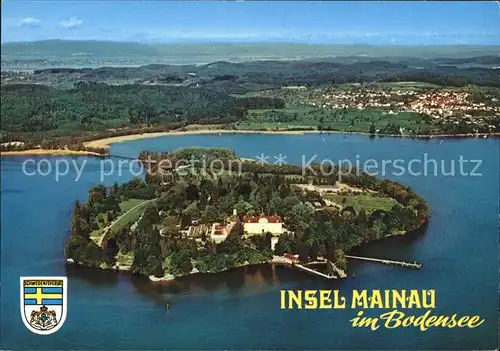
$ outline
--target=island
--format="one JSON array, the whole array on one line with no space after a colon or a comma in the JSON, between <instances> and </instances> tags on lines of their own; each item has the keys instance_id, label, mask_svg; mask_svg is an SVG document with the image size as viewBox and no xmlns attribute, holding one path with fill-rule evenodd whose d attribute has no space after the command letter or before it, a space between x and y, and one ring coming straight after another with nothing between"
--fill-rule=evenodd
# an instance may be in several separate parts
<instances>
[{"instance_id":1,"label":"island","mask_svg":"<svg viewBox=\"0 0 500 351\"><path fill-rule=\"evenodd\" d=\"M345 277L348 269L345 254L360 245L394 235L402 235L417 230L428 222L429 210L425 200L408 187L390 180L377 178L355 169L339 178L339 166L313 164L306 174L301 166L288 164L283 165L267 164L237 157L231 149L191 147L167 152L141 152L138 159L149 164L144 179L137 178L123 184L115 184L109 187L97 185L90 189L86 203L75 202L71 224L71 233L65 245L65 255L68 262L92 268L125 270L157 280L169 280L194 273L217 273L236 267L261 263L296 264L303 267L312 262L326 262L324 275L331 277Z\"/></svg>"}]
</instances>

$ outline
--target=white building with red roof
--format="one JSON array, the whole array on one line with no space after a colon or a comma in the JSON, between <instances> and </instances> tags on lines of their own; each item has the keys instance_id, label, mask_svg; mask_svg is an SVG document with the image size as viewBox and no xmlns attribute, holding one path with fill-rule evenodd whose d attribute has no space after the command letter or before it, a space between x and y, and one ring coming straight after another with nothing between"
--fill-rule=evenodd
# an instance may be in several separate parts
<instances>
[{"instance_id":1,"label":"white building with red roof","mask_svg":"<svg viewBox=\"0 0 500 351\"><path fill-rule=\"evenodd\" d=\"M268 232L272 234L278 235L284 233L283 224L279 216L244 216L243 219L244 231L248 234L263 234Z\"/></svg>"}]
</instances>

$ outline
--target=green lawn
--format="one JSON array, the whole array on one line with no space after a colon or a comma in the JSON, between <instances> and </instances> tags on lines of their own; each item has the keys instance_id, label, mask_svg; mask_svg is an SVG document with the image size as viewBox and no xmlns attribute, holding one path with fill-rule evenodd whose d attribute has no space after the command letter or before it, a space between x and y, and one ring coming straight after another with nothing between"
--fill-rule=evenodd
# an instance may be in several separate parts
<instances>
[{"instance_id":1,"label":"green lawn","mask_svg":"<svg viewBox=\"0 0 500 351\"><path fill-rule=\"evenodd\" d=\"M92 240L97 244L99 243L100 239L101 238L103 234L102 230L99 229L99 230L92 231L89 236L91 240Z\"/></svg>"},{"instance_id":2,"label":"green lawn","mask_svg":"<svg viewBox=\"0 0 500 351\"><path fill-rule=\"evenodd\" d=\"M300 124L281 123L277 123L255 122L256 123L251 122L249 123L241 122L236 125L236 129L247 130L264 130L277 131L282 130L299 129L309 129L313 130L316 129L316 126L311 124L307 125L307 124L298 125Z\"/></svg>"},{"instance_id":3,"label":"green lawn","mask_svg":"<svg viewBox=\"0 0 500 351\"><path fill-rule=\"evenodd\" d=\"M312 129L328 129L346 132L368 132L372 123L374 124L376 128L381 130L390 123L395 124L403 128L417 129L420 127L430 126L432 122L430 118L425 118L416 113L410 112L389 113L389 110L377 109L368 109L364 110L352 109L339 109L308 107L304 106L302 107L289 107L282 109L266 109L250 110L246 120L239 122L235 125L237 129L262 130Z\"/></svg>"},{"instance_id":4,"label":"green lawn","mask_svg":"<svg viewBox=\"0 0 500 351\"><path fill-rule=\"evenodd\" d=\"M291 106L281 109L249 109L248 112L249 115L260 115L271 112L275 111L278 112L282 112L288 114L295 114L293 113L302 114L312 114L321 112L322 108L316 108L305 106Z\"/></svg>"},{"instance_id":5,"label":"green lawn","mask_svg":"<svg viewBox=\"0 0 500 351\"><path fill-rule=\"evenodd\" d=\"M142 214L144 210L146 205L151 201L148 200L130 199L119 204L122 210L125 215L120 215L113 223L109 228L111 234L119 232L123 228L127 226L132 224L139 219Z\"/></svg>"},{"instance_id":6,"label":"green lawn","mask_svg":"<svg viewBox=\"0 0 500 351\"><path fill-rule=\"evenodd\" d=\"M181 130L189 131L204 130L210 129L217 130L221 129L224 126L220 124L191 124L182 128Z\"/></svg>"},{"instance_id":7,"label":"green lawn","mask_svg":"<svg viewBox=\"0 0 500 351\"><path fill-rule=\"evenodd\" d=\"M336 194L325 194L324 197L328 199L337 203L343 207L352 206L358 213L362 208L368 214L376 210L390 211L394 205L398 204L397 201L389 197L383 197L377 194L344 195Z\"/></svg>"},{"instance_id":8,"label":"green lawn","mask_svg":"<svg viewBox=\"0 0 500 351\"><path fill-rule=\"evenodd\" d=\"M442 88L441 86L434 84L423 82L416 82L407 81L403 82L383 82L376 84L381 87L400 88L405 89L410 88L430 88L435 89Z\"/></svg>"},{"instance_id":9,"label":"green lawn","mask_svg":"<svg viewBox=\"0 0 500 351\"><path fill-rule=\"evenodd\" d=\"M131 266L134 258L132 253L126 253L126 254L119 252L116 257L116 262L122 266Z\"/></svg>"},{"instance_id":10,"label":"green lawn","mask_svg":"<svg viewBox=\"0 0 500 351\"><path fill-rule=\"evenodd\" d=\"M446 88L439 85L423 82L401 81L403 82L379 82L371 85L372 87L375 86L381 88L389 88L405 90L408 89L442 89ZM339 84L335 86L336 90L350 90L354 87L359 86L359 84L353 83L348 83L346 84Z\"/></svg>"},{"instance_id":11,"label":"green lawn","mask_svg":"<svg viewBox=\"0 0 500 351\"><path fill-rule=\"evenodd\" d=\"M124 226L131 224L137 220L140 216L144 210L144 206L138 206L138 207L119 220L112 224L110 228L112 231L112 233L116 233L120 231ZM131 199L123 201L119 204L121 210L121 214L119 214L117 218L120 218L120 216L136 206L137 205L147 202L147 200L139 199ZM98 243L103 234L103 229L107 227L110 223L107 223L107 217L103 215L99 214L104 222L104 226L100 221L100 229L92 231L90 234L91 239Z\"/></svg>"},{"instance_id":12,"label":"green lawn","mask_svg":"<svg viewBox=\"0 0 500 351\"><path fill-rule=\"evenodd\" d=\"M148 200L138 199L127 199L129 200L122 201L119 205L122 212L123 213L127 212L129 210L135 206Z\"/></svg>"}]
</instances>

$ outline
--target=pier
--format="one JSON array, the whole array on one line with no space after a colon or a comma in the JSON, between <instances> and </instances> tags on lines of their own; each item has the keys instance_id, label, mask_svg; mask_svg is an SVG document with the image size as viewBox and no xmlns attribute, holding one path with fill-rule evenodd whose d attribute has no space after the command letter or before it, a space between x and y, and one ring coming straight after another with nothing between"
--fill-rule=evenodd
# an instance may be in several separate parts
<instances>
[{"instance_id":1,"label":"pier","mask_svg":"<svg viewBox=\"0 0 500 351\"><path fill-rule=\"evenodd\" d=\"M344 271L337 268L332 262L324 260L324 259L303 264L299 263L297 260L293 260L283 256L277 256L275 255L271 263L286 265L291 267L295 267L303 271L319 276L323 278L330 279L346 278L347 276ZM331 275L323 273L306 266L311 264L330 264L333 269L338 275L338 277L335 275Z\"/></svg>"},{"instance_id":2,"label":"pier","mask_svg":"<svg viewBox=\"0 0 500 351\"><path fill-rule=\"evenodd\" d=\"M410 263L411 262L399 261L385 259L381 259L365 257L346 255L345 256L345 257L351 259L355 259L367 261L376 262L385 264L389 264L396 265L409 268L413 268L417 269L421 268L421 264L416 262Z\"/></svg>"},{"instance_id":3,"label":"pier","mask_svg":"<svg viewBox=\"0 0 500 351\"><path fill-rule=\"evenodd\" d=\"M297 259L291 259L287 257L275 255L271 262L275 264L281 264L292 267L295 267L301 270L327 279L332 279L345 278L348 276L345 272L334 265L333 262L327 260L319 256L316 261L309 262L303 264L299 263ZM394 260L382 259L349 255L345 255L345 258L354 259L373 262L394 265L410 268L420 269L422 264L415 262L396 261ZM326 274L317 270L308 267L306 266L312 264L330 264L332 269L336 274Z\"/></svg>"},{"instance_id":4,"label":"pier","mask_svg":"<svg viewBox=\"0 0 500 351\"><path fill-rule=\"evenodd\" d=\"M307 267L299 263L295 263L291 265L298 268L300 268L299 269L310 273L327 279L336 279L338 278L334 275L328 275L324 273L318 271Z\"/></svg>"}]
</instances>

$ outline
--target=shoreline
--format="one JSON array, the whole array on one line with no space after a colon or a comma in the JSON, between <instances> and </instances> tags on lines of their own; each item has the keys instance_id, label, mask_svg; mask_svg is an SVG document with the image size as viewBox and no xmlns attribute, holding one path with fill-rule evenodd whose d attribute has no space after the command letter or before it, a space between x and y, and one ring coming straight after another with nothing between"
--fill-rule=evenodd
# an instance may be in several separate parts
<instances>
[{"instance_id":1,"label":"shoreline","mask_svg":"<svg viewBox=\"0 0 500 351\"><path fill-rule=\"evenodd\" d=\"M292 262L280 256L273 255L273 258L264 262L256 263L246 263L215 272L201 272L194 268L192 272L178 276L175 276L171 274L164 275L163 277L148 276L149 280L154 283L171 282L177 279L198 274L217 274L226 272L234 269L263 264L282 266L289 268L293 268L296 262ZM385 240L395 237L406 236L421 229L428 222L423 222L415 229L398 233L394 233L388 234L383 237L370 242L361 244L360 246L372 243L373 242ZM336 279L343 279L351 277L347 272L336 267L338 275ZM128 271L130 267L111 267L106 269L112 269L118 271Z\"/></svg>"},{"instance_id":2,"label":"shoreline","mask_svg":"<svg viewBox=\"0 0 500 351\"><path fill-rule=\"evenodd\" d=\"M165 136L184 135L213 134L269 134L300 135L304 134L304 131L271 131L249 130L239 130L217 129L202 129L198 130L188 130L184 131L178 130L174 130L166 132L157 132L133 134L99 139L83 143L85 147L92 147L109 148L112 144L117 143L136 140L152 138Z\"/></svg>"},{"instance_id":3,"label":"shoreline","mask_svg":"<svg viewBox=\"0 0 500 351\"><path fill-rule=\"evenodd\" d=\"M151 283L168 283L184 277L196 275L206 275L204 274L212 275L226 272L234 269L263 264L274 265L290 268L294 267L295 263L288 260L280 256L273 255L273 257L267 261L256 263L250 263L246 262L242 264L238 265L215 272L201 272L195 268L190 272L182 275L176 276L171 274L167 274L161 277L157 277L153 275L146 276ZM390 239L390 238L408 235L421 229L428 222L423 222L416 228L412 230L399 233L388 234L381 238L370 242L361 244L362 245L370 244L372 242ZM114 266L92 268L84 266L85 268L96 269L120 272L129 272L131 267L128 265L121 265L117 263ZM345 279L351 277L346 271L340 270L336 267L338 275L336 279ZM67 264L81 265L70 258L65 258L66 265Z\"/></svg>"},{"instance_id":4,"label":"shoreline","mask_svg":"<svg viewBox=\"0 0 500 351\"><path fill-rule=\"evenodd\" d=\"M279 135L295 135L318 134L334 134L371 136L371 133L361 132L323 131L315 130L251 130L208 129L207 129L201 129L197 130L175 130L163 132L139 133L99 139L82 143L86 147L109 149L112 144L130 141L167 136L200 135L227 134L256 134ZM38 156L36 155L83 156L107 157L107 155L100 154L95 152L83 150L57 149L28 149L30 150L8 151L0 151L0 157L9 156ZM487 138L489 137L496 138L500 137L500 133L480 133L470 134L447 134L425 135L417 135L413 136L409 135L382 134L373 136L376 137L410 138L419 139L446 138L452 139L455 138Z\"/></svg>"},{"instance_id":5,"label":"shoreline","mask_svg":"<svg viewBox=\"0 0 500 351\"><path fill-rule=\"evenodd\" d=\"M199 130L185 130L187 131L176 130L165 132L157 132L134 134L105 138L84 142L84 146L89 147L103 148L108 149L112 144L129 141L166 136L196 135L213 134L260 134L293 135L318 134L333 134L360 135L371 136L371 134L366 132L344 132L340 131L296 130L239 130L217 129L201 129ZM500 133L477 133L475 134L470 133L466 134L447 134L425 135L405 135L385 134L375 135L375 137L413 138L418 139L443 138L462 138L495 137L500 137Z\"/></svg>"},{"instance_id":6,"label":"shoreline","mask_svg":"<svg viewBox=\"0 0 500 351\"><path fill-rule=\"evenodd\" d=\"M12 151L4 151L0 152L1 157L5 156L9 156L22 155L26 156L33 155L31 156L40 155L63 155L86 156L91 156L104 157L106 156L95 152L82 150L78 151L77 150L55 149L28 149L30 150Z\"/></svg>"}]
</instances>

